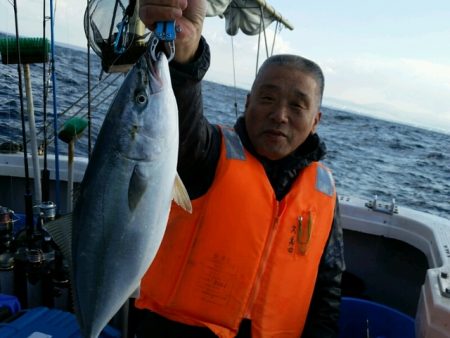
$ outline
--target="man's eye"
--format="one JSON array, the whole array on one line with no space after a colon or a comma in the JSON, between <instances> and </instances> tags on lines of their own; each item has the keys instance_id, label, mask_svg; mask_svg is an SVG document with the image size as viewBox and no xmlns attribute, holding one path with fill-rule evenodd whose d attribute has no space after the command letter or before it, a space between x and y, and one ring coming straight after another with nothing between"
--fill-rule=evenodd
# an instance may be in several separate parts
<instances>
[{"instance_id":1,"label":"man's eye","mask_svg":"<svg viewBox=\"0 0 450 338\"><path fill-rule=\"evenodd\" d=\"M297 109L307 109L307 107L305 103L303 102L291 102L290 105L292 108Z\"/></svg>"},{"instance_id":2,"label":"man's eye","mask_svg":"<svg viewBox=\"0 0 450 338\"><path fill-rule=\"evenodd\" d=\"M265 102L270 102L274 100L274 98L270 96L261 96L260 99Z\"/></svg>"}]
</instances>

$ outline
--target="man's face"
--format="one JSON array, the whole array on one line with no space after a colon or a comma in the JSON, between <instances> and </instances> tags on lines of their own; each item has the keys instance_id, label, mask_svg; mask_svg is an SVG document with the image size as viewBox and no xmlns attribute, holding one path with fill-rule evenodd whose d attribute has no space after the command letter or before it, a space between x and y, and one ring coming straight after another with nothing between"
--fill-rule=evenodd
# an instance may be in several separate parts
<instances>
[{"instance_id":1,"label":"man's face","mask_svg":"<svg viewBox=\"0 0 450 338\"><path fill-rule=\"evenodd\" d=\"M319 105L319 88L313 77L300 71L292 66L269 65L263 72L259 74L246 101L245 121L248 135L258 154L272 160L278 160L290 154L304 142L310 133L315 131L320 119Z\"/></svg>"}]
</instances>

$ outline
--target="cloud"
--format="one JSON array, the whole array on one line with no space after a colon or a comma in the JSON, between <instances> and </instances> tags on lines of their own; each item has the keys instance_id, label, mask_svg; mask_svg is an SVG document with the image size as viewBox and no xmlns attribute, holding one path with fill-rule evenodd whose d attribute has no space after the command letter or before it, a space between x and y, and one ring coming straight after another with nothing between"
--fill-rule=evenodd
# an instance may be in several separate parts
<instances>
[{"instance_id":1,"label":"cloud","mask_svg":"<svg viewBox=\"0 0 450 338\"><path fill-rule=\"evenodd\" d=\"M55 14L55 31L56 33L55 40L79 46L86 46L87 43L84 31L84 15L86 7L86 3L77 1L58 1L57 4Z\"/></svg>"},{"instance_id":2,"label":"cloud","mask_svg":"<svg viewBox=\"0 0 450 338\"><path fill-rule=\"evenodd\" d=\"M348 109L386 119L432 128L450 130L450 104L448 98L450 83L450 64L433 62L416 58L388 57L371 54L357 55L350 57L323 57L314 55L309 48L301 52L280 34L277 38L274 52L299 54L317 61L323 69L326 79L325 97L323 102L335 103L339 102L338 107L344 106ZM233 70L235 74L237 87L249 89L255 76L258 36L246 36L241 33L233 40L235 59L235 64L233 68L231 38L224 33L223 20L208 19L205 24L204 34L212 47L212 61L211 68L207 75L207 79L233 86L234 81ZM266 39L272 44L274 31L269 28ZM265 48L260 53L259 65L265 60Z\"/></svg>"},{"instance_id":3,"label":"cloud","mask_svg":"<svg viewBox=\"0 0 450 338\"><path fill-rule=\"evenodd\" d=\"M447 98L450 85L450 65L435 63L419 59L405 58L388 58L370 55L351 58L337 59L327 59L320 62L323 66L326 79L326 89L325 96L330 99L336 99L343 100L368 112L378 116L426 126L440 128L445 127L450 130L450 104Z\"/></svg>"},{"instance_id":4,"label":"cloud","mask_svg":"<svg viewBox=\"0 0 450 338\"><path fill-rule=\"evenodd\" d=\"M302 55L316 61L321 65L326 77L325 102L347 102L344 106L380 117L400 120L406 122L450 129L450 104L448 98L450 87L450 65L445 58L437 59L441 53L432 60L425 60L418 57L389 57L378 54L358 54L352 49L343 51L333 47L333 41L329 41L323 49L307 41L307 34L286 32L277 35L274 53L290 53ZM240 32L233 40L225 32L225 21L217 17L206 19L203 32L212 47L212 65L205 79L229 85L236 83L237 87L249 89L253 81L257 66L257 50L258 36L246 36ZM61 42L83 47L87 45L83 25L83 19L86 3L76 1L55 1L56 8L55 19L55 40ZM19 29L22 36L42 36L42 3L38 1L18 0ZM14 33L14 12L10 2L3 0L0 4L0 19L2 31ZM275 25L271 25L267 31L267 41L272 45ZM267 56L263 46L259 54L258 65L262 63ZM50 25L48 24L47 33L50 37ZM234 46L234 66L233 63L233 44ZM389 55L388 50L382 55Z\"/></svg>"}]
</instances>

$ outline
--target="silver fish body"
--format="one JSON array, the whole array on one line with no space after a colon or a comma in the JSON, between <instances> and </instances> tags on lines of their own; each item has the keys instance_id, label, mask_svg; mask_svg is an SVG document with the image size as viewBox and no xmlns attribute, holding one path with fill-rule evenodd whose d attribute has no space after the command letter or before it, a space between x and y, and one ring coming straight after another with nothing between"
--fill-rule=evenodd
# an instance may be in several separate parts
<instances>
[{"instance_id":1,"label":"silver fish body","mask_svg":"<svg viewBox=\"0 0 450 338\"><path fill-rule=\"evenodd\" d=\"M161 242L167 222L172 198L172 190L176 176L178 145L178 114L176 102L172 89L167 59L163 52L152 68L144 55L128 74L108 111L99 134L81 186L80 194L74 207L72 233L72 280L76 313L83 337L97 337L109 321L138 286L142 277L154 258Z\"/></svg>"}]
</instances>

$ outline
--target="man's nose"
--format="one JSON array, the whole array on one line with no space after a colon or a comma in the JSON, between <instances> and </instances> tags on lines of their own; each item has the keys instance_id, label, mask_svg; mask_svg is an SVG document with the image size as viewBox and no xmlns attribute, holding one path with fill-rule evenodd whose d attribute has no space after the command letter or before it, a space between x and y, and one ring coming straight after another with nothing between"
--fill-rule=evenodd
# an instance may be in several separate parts
<instances>
[{"instance_id":1,"label":"man's nose","mask_svg":"<svg viewBox=\"0 0 450 338\"><path fill-rule=\"evenodd\" d=\"M272 111L271 116L271 117L275 122L280 123L286 123L288 120L289 114L288 109L285 104L280 104Z\"/></svg>"}]
</instances>

